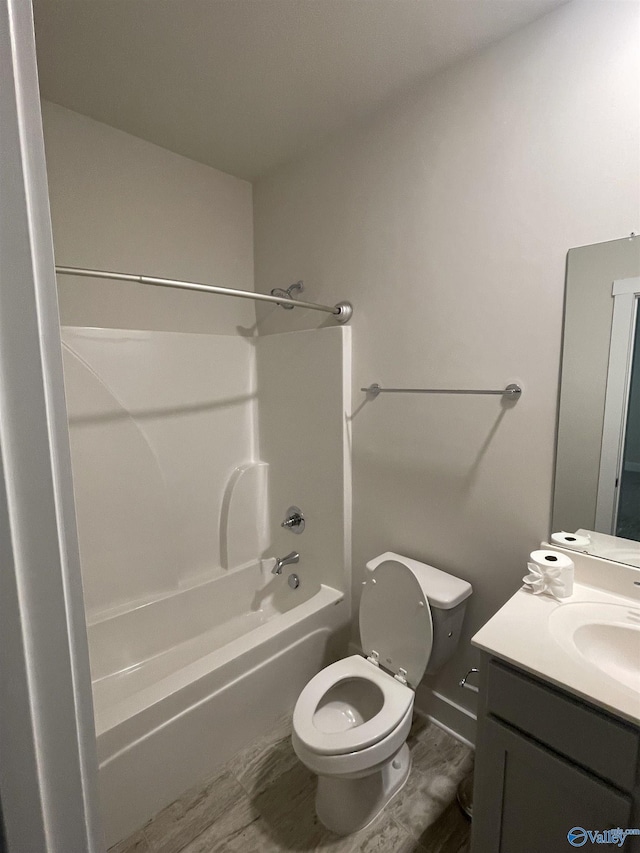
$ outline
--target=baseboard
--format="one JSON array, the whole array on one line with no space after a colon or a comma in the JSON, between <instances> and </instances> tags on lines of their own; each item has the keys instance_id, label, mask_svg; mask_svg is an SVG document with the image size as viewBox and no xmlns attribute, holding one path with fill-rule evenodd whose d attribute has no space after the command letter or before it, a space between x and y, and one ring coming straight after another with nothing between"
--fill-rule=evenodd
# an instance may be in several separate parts
<instances>
[{"instance_id":1,"label":"baseboard","mask_svg":"<svg viewBox=\"0 0 640 853\"><path fill-rule=\"evenodd\" d=\"M476 729L477 720L476 715L434 690L423 685L418 688L414 710L417 715L429 720L458 740L473 748L475 747ZM357 643L351 641L348 647L349 655L362 654L362 650Z\"/></svg>"},{"instance_id":2,"label":"baseboard","mask_svg":"<svg viewBox=\"0 0 640 853\"><path fill-rule=\"evenodd\" d=\"M477 719L476 715L439 693L422 685L416 698L415 713L429 720L458 740L471 747L475 748L476 730Z\"/></svg>"}]
</instances>

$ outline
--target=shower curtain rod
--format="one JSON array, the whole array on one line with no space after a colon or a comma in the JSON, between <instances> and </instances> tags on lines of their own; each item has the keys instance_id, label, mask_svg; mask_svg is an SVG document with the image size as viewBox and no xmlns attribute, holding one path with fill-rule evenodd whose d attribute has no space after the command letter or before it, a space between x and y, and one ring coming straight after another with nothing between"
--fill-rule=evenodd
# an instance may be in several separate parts
<instances>
[{"instance_id":1,"label":"shower curtain rod","mask_svg":"<svg viewBox=\"0 0 640 853\"><path fill-rule=\"evenodd\" d=\"M63 266L55 266L56 274L84 277L101 278L114 280L134 282L148 285L196 291L256 300L294 307L304 308L326 312L334 316L338 323L347 323L353 314L353 307L348 301L342 301L332 307L299 300L218 286L192 282L141 275Z\"/></svg>"}]
</instances>

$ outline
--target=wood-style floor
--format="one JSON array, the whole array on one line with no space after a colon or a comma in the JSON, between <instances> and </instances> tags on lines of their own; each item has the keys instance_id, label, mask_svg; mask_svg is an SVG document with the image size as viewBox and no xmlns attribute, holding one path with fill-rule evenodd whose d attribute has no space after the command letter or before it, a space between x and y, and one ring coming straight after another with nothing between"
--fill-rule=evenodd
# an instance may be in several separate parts
<instances>
[{"instance_id":1,"label":"wood-style floor","mask_svg":"<svg viewBox=\"0 0 640 853\"><path fill-rule=\"evenodd\" d=\"M287 718L270 734L244 749L203 785L186 792L181 798L164 809L128 839L111 848L110 853L259 853L326 851L330 853L468 853L470 825L455 802L458 782L472 769L472 751L433 724L416 718L408 741L412 755L412 770L407 783L372 825L349 837L338 837L324 828L315 815L314 800L316 779L297 759L290 744L291 719Z\"/></svg>"}]
</instances>

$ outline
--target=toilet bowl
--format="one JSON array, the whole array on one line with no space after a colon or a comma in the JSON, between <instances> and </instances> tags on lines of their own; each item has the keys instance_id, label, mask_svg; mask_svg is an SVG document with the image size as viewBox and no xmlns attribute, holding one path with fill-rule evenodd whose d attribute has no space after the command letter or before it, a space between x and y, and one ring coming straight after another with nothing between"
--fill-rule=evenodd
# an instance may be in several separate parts
<instances>
[{"instance_id":1,"label":"toilet bowl","mask_svg":"<svg viewBox=\"0 0 640 853\"><path fill-rule=\"evenodd\" d=\"M426 672L435 672L451 656L457 644L466 602L472 590L468 583L425 564L388 551L367 564L368 576L364 583L359 612L360 631L364 655L352 655L327 666L311 679L300 695L294 708L292 742L298 758L319 777L315 809L324 826L341 835L347 835L369 824L401 788L409 775L411 762L406 740L411 725L415 689Z\"/></svg>"}]
</instances>

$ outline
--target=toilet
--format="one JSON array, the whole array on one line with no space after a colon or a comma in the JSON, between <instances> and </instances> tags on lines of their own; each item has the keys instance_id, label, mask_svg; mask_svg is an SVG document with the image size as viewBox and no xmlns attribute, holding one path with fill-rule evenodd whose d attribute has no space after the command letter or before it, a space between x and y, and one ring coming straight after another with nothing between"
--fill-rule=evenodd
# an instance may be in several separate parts
<instances>
[{"instance_id":1,"label":"toilet","mask_svg":"<svg viewBox=\"0 0 640 853\"><path fill-rule=\"evenodd\" d=\"M359 611L359 623L363 655L352 655L327 666L310 680L300 695L294 708L292 742L299 760L318 776L316 811L321 823L339 835L347 835L368 825L402 787L410 773L411 759L406 741L411 725L415 690L425 673L433 674L450 658L458 643L467 601L472 591L471 584L421 562L388 551L367 563Z\"/></svg>"}]
</instances>

